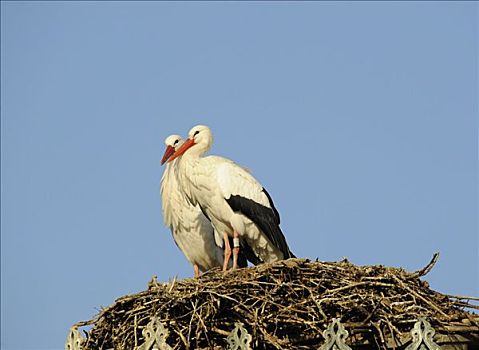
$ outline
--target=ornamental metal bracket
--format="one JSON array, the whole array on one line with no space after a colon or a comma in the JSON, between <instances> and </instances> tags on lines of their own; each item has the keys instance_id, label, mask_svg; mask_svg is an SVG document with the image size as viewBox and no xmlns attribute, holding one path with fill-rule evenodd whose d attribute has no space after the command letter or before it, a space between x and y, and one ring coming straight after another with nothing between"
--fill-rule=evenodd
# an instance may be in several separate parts
<instances>
[{"instance_id":1,"label":"ornamental metal bracket","mask_svg":"<svg viewBox=\"0 0 479 350\"><path fill-rule=\"evenodd\" d=\"M323 335L325 342L318 350L352 350L345 342L345 340L348 336L348 332L341 323L339 319L334 318L331 324L324 330Z\"/></svg>"},{"instance_id":2,"label":"ornamental metal bracket","mask_svg":"<svg viewBox=\"0 0 479 350\"><path fill-rule=\"evenodd\" d=\"M435 331L431 326L429 322L424 319L425 318L420 317L416 323L411 331L412 339L412 343L404 350L441 350L440 346L433 341L433 337L435 333Z\"/></svg>"},{"instance_id":3,"label":"ornamental metal bracket","mask_svg":"<svg viewBox=\"0 0 479 350\"><path fill-rule=\"evenodd\" d=\"M228 345L227 348L229 350L252 350L251 343L252 337L244 327L241 323L235 323L235 327L231 333L228 336L226 340Z\"/></svg>"},{"instance_id":4,"label":"ornamental metal bracket","mask_svg":"<svg viewBox=\"0 0 479 350\"><path fill-rule=\"evenodd\" d=\"M65 350L82 350L82 345L85 339L86 338L83 338L79 331L77 327L73 326L72 328L71 326L65 345Z\"/></svg>"},{"instance_id":5,"label":"ornamental metal bracket","mask_svg":"<svg viewBox=\"0 0 479 350\"><path fill-rule=\"evenodd\" d=\"M151 320L142 331L143 336L145 341L142 345L138 346L135 350L172 350L174 349L165 342L167 338L169 333L162 322L161 323L157 317L153 317Z\"/></svg>"}]
</instances>

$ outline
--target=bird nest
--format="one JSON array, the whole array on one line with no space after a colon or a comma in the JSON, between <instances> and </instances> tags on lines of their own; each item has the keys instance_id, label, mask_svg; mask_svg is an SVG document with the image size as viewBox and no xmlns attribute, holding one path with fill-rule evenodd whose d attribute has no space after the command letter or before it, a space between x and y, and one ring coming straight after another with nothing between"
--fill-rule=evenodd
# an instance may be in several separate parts
<instances>
[{"instance_id":1,"label":"bird nest","mask_svg":"<svg viewBox=\"0 0 479 350\"><path fill-rule=\"evenodd\" d=\"M338 262L326 262L292 259L224 273L215 269L196 279L173 280L166 283L158 283L155 276L145 291L119 298L114 304L104 309L92 320L77 323L76 326L92 325L82 349L134 349L144 341L142 331L153 316L157 317L169 331L167 341L173 349L217 349L226 348L226 338L237 322L241 322L252 337L254 349L317 349L324 341L322 333L333 318L338 318L349 332L348 342L352 345L366 345L375 348L385 348L401 346L415 322L421 317L429 320L438 335L453 335L464 334L477 340L479 333L479 315L465 310L479 309L477 298L445 295L430 289L427 282L419 279L431 269L437 258L435 254L431 263L422 270L412 273L399 268L379 266L357 266L345 260Z\"/></svg>"}]
</instances>

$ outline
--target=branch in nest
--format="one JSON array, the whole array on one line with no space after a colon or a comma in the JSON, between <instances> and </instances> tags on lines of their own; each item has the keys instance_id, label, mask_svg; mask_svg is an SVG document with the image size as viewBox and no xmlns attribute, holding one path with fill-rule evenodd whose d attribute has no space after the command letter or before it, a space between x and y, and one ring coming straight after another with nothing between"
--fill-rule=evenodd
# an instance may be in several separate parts
<instances>
[{"instance_id":1,"label":"branch in nest","mask_svg":"<svg viewBox=\"0 0 479 350\"><path fill-rule=\"evenodd\" d=\"M430 262L423 268L413 273L406 278L407 280L416 278L421 277L429 273L436 263L439 257L439 252L435 252L437 253L434 253L432 258Z\"/></svg>"}]
</instances>

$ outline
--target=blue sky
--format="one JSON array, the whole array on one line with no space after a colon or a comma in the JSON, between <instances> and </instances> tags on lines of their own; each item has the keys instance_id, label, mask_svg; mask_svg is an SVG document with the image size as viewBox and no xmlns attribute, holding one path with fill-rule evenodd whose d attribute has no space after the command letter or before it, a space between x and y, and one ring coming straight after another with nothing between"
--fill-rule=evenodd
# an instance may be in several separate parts
<instances>
[{"instance_id":1,"label":"blue sky","mask_svg":"<svg viewBox=\"0 0 479 350\"><path fill-rule=\"evenodd\" d=\"M92 2L1 2L1 349L62 349L69 326L77 321L92 318L100 307L110 305L118 296L143 290L153 274L162 280L193 275L162 221L159 193L164 138L173 133L185 134L194 124L208 124L216 139L211 153L225 156L249 168L270 192L282 217L282 228L293 251L297 256L331 261L347 257L355 264L382 264L415 270L425 265L436 250L442 253L438 264L426 278L438 292L478 296L478 160L477 156L478 106L478 2L278 2L244 3Z\"/></svg>"}]
</instances>

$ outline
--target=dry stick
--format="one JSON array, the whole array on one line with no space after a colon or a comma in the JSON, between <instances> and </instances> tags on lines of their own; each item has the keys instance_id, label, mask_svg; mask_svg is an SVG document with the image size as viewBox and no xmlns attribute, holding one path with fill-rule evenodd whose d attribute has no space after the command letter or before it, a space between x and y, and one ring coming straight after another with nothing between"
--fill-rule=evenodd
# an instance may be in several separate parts
<instances>
[{"instance_id":1,"label":"dry stick","mask_svg":"<svg viewBox=\"0 0 479 350\"><path fill-rule=\"evenodd\" d=\"M208 330L201 316L199 316L199 324L200 322L202 327L203 327L206 340L209 345L210 346L211 346L209 337L208 336ZM200 332L199 334L197 331L197 343L198 341ZM197 328L199 328L198 325Z\"/></svg>"},{"instance_id":2,"label":"dry stick","mask_svg":"<svg viewBox=\"0 0 479 350\"><path fill-rule=\"evenodd\" d=\"M449 316L446 314L433 303L428 300L419 294L417 293L406 285L396 276L393 276L394 279L398 282L400 286L408 291L412 294L417 298L421 299L422 301L426 303L446 318L449 319Z\"/></svg>"},{"instance_id":3,"label":"dry stick","mask_svg":"<svg viewBox=\"0 0 479 350\"><path fill-rule=\"evenodd\" d=\"M175 331L179 336L181 340L184 344L187 349L189 349L189 342L184 336L179 328L180 327L174 327L176 328Z\"/></svg>"},{"instance_id":4,"label":"dry stick","mask_svg":"<svg viewBox=\"0 0 479 350\"><path fill-rule=\"evenodd\" d=\"M210 290L206 292L219 296L218 297L227 299L236 303L239 303L239 301L231 297L230 297Z\"/></svg>"},{"instance_id":5,"label":"dry stick","mask_svg":"<svg viewBox=\"0 0 479 350\"><path fill-rule=\"evenodd\" d=\"M268 304L273 305L279 308L280 309L286 309L299 313L307 313L307 311L305 310L297 310L293 308L292 309L292 305L286 306L276 302L268 300L265 298L259 298L259 297L256 299L261 300Z\"/></svg>"},{"instance_id":6,"label":"dry stick","mask_svg":"<svg viewBox=\"0 0 479 350\"><path fill-rule=\"evenodd\" d=\"M311 290L307 289L310 291L310 297L313 301L317 307L320 313L324 320L328 319L327 318L327 316L322 309L320 304L321 300L318 304L318 302L314 296Z\"/></svg>"},{"instance_id":7,"label":"dry stick","mask_svg":"<svg viewBox=\"0 0 479 350\"><path fill-rule=\"evenodd\" d=\"M191 304L193 308L192 313L188 327L188 332L187 336L188 342L190 338L191 340L191 335L192 325L195 315L197 315L196 309L198 300L197 299L193 305L193 302L191 302Z\"/></svg>"},{"instance_id":8,"label":"dry stick","mask_svg":"<svg viewBox=\"0 0 479 350\"><path fill-rule=\"evenodd\" d=\"M467 317L470 322L475 325L479 328L479 315L475 317L471 316L473 315L466 314Z\"/></svg>"},{"instance_id":9,"label":"dry stick","mask_svg":"<svg viewBox=\"0 0 479 350\"><path fill-rule=\"evenodd\" d=\"M135 343L135 347L136 349L138 345L137 338L137 315L135 315L134 320L134 335Z\"/></svg>"},{"instance_id":10,"label":"dry stick","mask_svg":"<svg viewBox=\"0 0 479 350\"><path fill-rule=\"evenodd\" d=\"M468 308L479 310L479 305L473 305L466 302L460 301L453 301L452 304L456 306Z\"/></svg>"},{"instance_id":11,"label":"dry stick","mask_svg":"<svg viewBox=\"0 0 479 350\"><path fill-rule=\"evenodd\" d=\"M437 261L439 257L439 252L435 252L437 253L434 253L432 258L430 262L423 268L422 269L417 271L406 277L407 280L417 278L425 275L430 272L431 269L433 268Z\"/></svg>"},{"instance_id":12,"label":"dry stick","mask_svg":"<svg viewBox=\"0 0 479 350\"><path fill-rule=\"evenodd\" d=\"M447 326L447 325L443 327L447 332L460 333L464 333L473 332L477 333L478 329L477 326Z\"/></svg>"},{"instance_id":13,"label":"dry stick","mask_svg":"<svg viewBox=\"0 0 479 350\"><path fill-rule=\"evenodd\" d=\"M470 300L479 301L479 297L465 296L458 296L446 294L447 297L457 299Z\"/></svg>"},{"instance_id":14,"label":"dry stick","mask_svg":"<svg viewBox=\"0 0 479 350\"><path fill-rule=\"evenodd\" d=\"M379 348L380 346L383 347L384 347L385 341L382 331L380 328L380 324L378 323L372 323L372 324L376 329L379 335L379 338L381 345L377 342L376 337L374 337L375 340Z\"/></svg>"},{"instance_id":15,"label":"dry stick","mask_svg":"<svg viewBox=\"0 0 479 350\"><path fill-rule=\"evenodd\" d=\"M391 332L392 338L394 342L395 346L399 346L398 347L402 344L401 343L397 341L399 340L400 342L401 338L401 333L392 323L386 315L385 318L385 319L389 328ZM396 336L394 332L396 332L397 336L396 338Z\"/></svg>"},{"instance_id":16,"label":"dry stick","mask_svg":"<svg viewBox=\"0 0 479 350\"><path fill-rule=\"evenodd\" d=\"M230 332L222 330L216 327L210 327L211 330L223 336L229 336Z\"/></svg>"},{"instance_id":17,"label":"dry stick","mask_svg":"<svg viewBox=\"0 0 479 350\"><path fill-rule=\"evenodd\" d=\"M326 291L330 294L336 293L336 292L345 290L364 285L376 286L393 287L394 287L394 284L385 283L370 281L362 281L364 282L359 282L349 285L337 288L332 290L330 290Z\"/></svg>"},{"instance_id":18,"label":"dry stick","mask_svg":"<svg viewBox=\"0 0 479 350\"><path fill-rule=\"evenodd\" d=\"M265 339L266 340L277 349L282 350L283 348L282 344L281 346L281 341L276 337L270 334L261 326L259 326L260 331L263 335Z\"/></svg>"},{"instance_id":19,"label":"dry stick","mask_svg":"<svg viewBox=\"0 0 479 350\"><path fill-rule=\"evenodd\" d=\"M392 344L394 350L396 350L397 345L398 345L396 340L395 335L391 324L388 319L386 323L388 327L391 334Z\"/></svg>"},{"instance_id":20,"label":"dry stick","mask_svg":"<svg viewBox=\"0 0 479 350\"><path fill-rule=\"evenodd\" d=\"M369 321L376 311L380 305L381 304L381 300L379 301L375 304L375 305L373 309L366 318L367 319L364 319L363 323L365 324Z\"/></svg>"}]
</instances>

